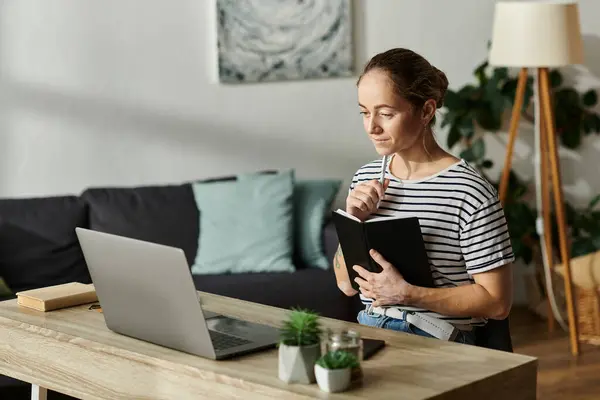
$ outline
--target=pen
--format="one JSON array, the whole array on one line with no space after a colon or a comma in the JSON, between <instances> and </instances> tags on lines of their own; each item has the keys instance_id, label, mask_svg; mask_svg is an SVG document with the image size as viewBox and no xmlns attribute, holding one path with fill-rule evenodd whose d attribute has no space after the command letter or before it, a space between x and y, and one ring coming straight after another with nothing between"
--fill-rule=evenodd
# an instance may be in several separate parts
<instances>
[{"instance_id":1,"label":"pen","mask_svg":"<svg viewBox=\"0 0 600 400\"><path fill-rule=\"evenodd\" d=\"M381 169L380 182L383 186L385 178L386 168L388 157L387 155L384 155L382 161Z\"/></svg>"},{"instance_id":2,"label":"pen","mask_svg":"<svg viewBox=\"0 0 600 400\"><path fill-rule=\"evenodd\" d=\"M382 159L381 169L380 182L382 186L384 185L386 170L387 163L388 159L388 155L384 155ZM380 199L377 205L377 208L379 208L382 199Z\"/></svg>"}]
</instances>

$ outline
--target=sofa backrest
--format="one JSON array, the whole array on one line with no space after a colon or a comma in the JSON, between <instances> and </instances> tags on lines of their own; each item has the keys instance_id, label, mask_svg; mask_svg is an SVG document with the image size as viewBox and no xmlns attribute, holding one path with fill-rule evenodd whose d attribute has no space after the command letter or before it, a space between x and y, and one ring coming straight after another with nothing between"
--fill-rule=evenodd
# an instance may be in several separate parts
<instances>
[{"instance_id":1,"label":"sofa backrest","mask_svg":"<svg viewBox=\"0 0 600 400\"><path fill-rule=\"evenodd\" d=\"M64 196L0 199L0 275L13 293L24 290L74 281L90 284L91 280L75 231L76 226L176 247L183 249L190 266L195 258L198 240L199 217L190 184L132 187L92 188L86 190L79 196Z\"/></svg>"},{"instance_id":2,"label":"sofa backrest","mask_svg":"<svg viewBox=\"0 0 600 400\"><path fill-rule=\"evenodd\" d=\"M184 251L189 265L193 264L196 254L199 230L199 213L196 207L191 187L188 183L180 185L162 185L126 188L93 188L82 192L81 199L88 205L89 213L89 228L99 231L180 248Z\"/></svg>"},{"instance_id":3,"label":"sofa backrest","mask_svg":"<svg viewBox=\"0 0 600 400\"><path fill-rule=\"evenodd\" d=\"M20 199L0 199L0 275L13 292L73 281L89 283L90 278L74 229L79 226L88 227L88 205L78 196L54 196L54 197Z\"/></svg>"}]
</instances>

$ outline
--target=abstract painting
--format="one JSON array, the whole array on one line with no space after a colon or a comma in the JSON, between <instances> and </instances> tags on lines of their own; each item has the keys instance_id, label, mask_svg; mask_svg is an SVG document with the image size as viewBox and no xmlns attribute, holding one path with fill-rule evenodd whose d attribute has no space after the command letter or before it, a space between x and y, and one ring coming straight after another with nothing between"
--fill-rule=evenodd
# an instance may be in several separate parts
<instances>
[{"instance_id":1,"label":"abstract painting","mask_svg":"<svg viewBox=\"0 0 600 400\"><path fill-rule=\"evenodd\" d=\"M226 83L241 83L292 80L347 76L352 75L353 58L352 53L352 28L350 0L216 0L217 10L218 61L219 81Z\"/></svg>"}]
</instances>

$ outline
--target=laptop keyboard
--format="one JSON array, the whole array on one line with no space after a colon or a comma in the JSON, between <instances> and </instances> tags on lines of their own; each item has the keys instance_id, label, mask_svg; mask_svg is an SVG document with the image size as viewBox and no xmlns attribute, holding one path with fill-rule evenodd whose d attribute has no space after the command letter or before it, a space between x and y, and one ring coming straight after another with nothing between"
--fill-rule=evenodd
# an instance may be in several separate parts
<instances>
[{"instance_id":1,"label":"laptop keyboard","mask_svg":"<svg viewBox=\"0 0 600 400\"><path fill-rule=\"evenodd\" d=\"M222 350L243 345L245 344L252 343L248 340L240 338L216 331L210 330L210 334L214 348L217 350Z\"/></svg>"}]
</instances>

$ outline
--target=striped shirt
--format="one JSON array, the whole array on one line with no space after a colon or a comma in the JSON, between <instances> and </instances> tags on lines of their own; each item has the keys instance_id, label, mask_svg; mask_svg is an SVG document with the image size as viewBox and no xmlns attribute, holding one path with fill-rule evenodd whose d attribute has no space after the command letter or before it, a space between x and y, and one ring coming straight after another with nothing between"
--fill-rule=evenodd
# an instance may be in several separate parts
<instances>
[{"instance_id":1,"label":"striped shirt","mask_svg":"<svg viewBox=\"0 0 600 400\"><path fill-rule=\"evenodd\" d=\"M463 159L442 171L426 178L415 180L401 180L393 176L386 166L386 178L391 180L378 210L369 218L392 216L418 217L429 261L430 268L436 287L455 287L474 283L473 275L494 269L515 260L503 210L494 187ZM476 326L486 324L486 319L474 317L452 317L417 307L398 305L397 308L421 313L443 319L453 324ZM350 187L350 191L359 183L379 178L381 171L381 160L376 160L360 168L354 176ZM364 304L370 304L372 300L360 294L361 300Z\"/></svg>"}]
</instances>

